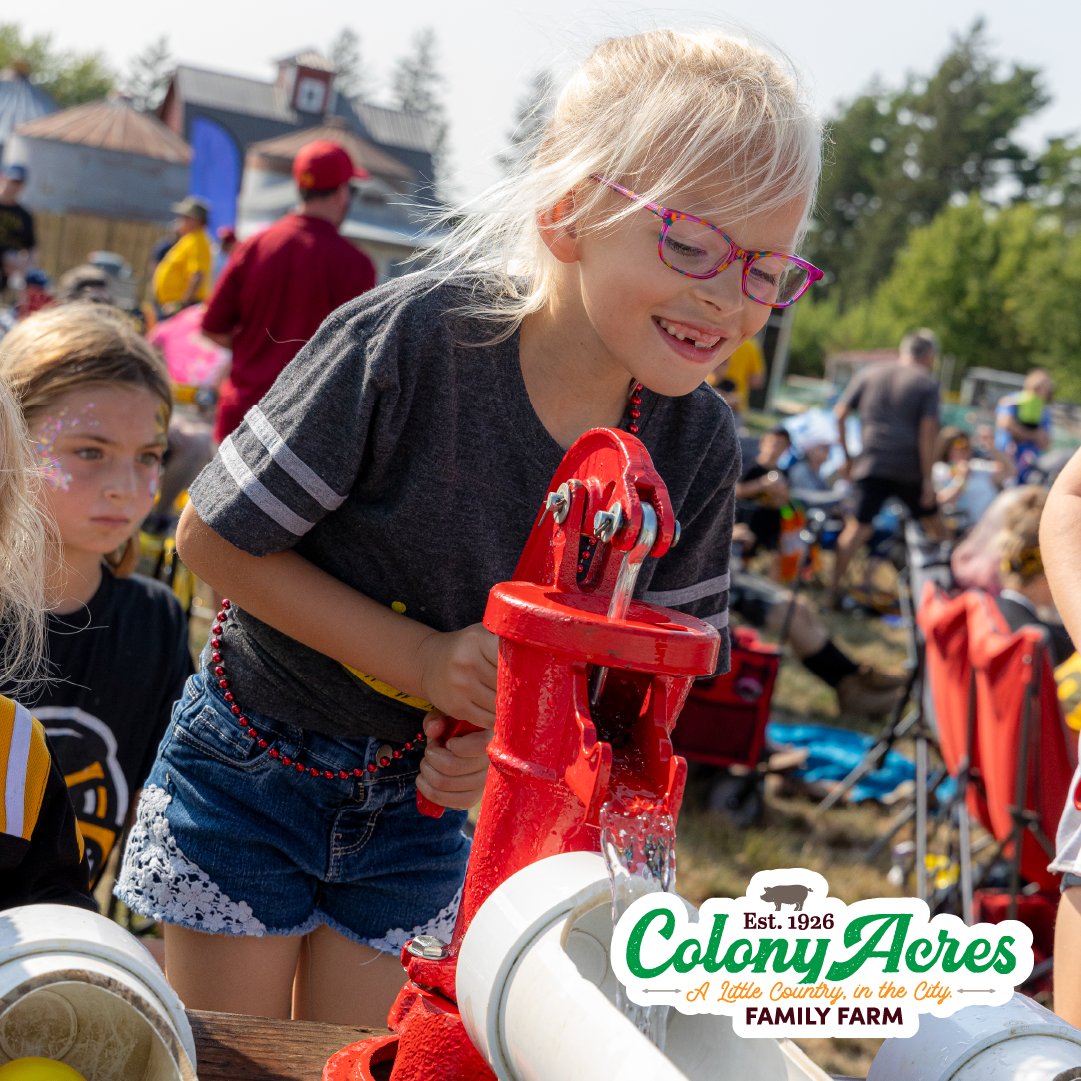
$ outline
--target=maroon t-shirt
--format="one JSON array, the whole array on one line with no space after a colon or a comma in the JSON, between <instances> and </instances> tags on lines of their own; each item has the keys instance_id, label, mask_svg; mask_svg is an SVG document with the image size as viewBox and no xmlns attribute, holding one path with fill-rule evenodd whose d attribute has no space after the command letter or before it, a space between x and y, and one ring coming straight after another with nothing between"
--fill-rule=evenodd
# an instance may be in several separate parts
<instances>
[{"instance_id":1,"label":"maroon t-shirt","mask_svg":"<svg viewBox=\"0 0 1081 1081\"><path fill-rule=\"evenodd\" d=\"M339 234L333 223L293 212L236 247L208 302L202 325L205 332L232 335L233 358L229 375L222 384L214 435L219 442L237 427L247 410L261 399L273 382L333 310L374 286L376 274L372 260Z\"/></svg>"}]
</instances>

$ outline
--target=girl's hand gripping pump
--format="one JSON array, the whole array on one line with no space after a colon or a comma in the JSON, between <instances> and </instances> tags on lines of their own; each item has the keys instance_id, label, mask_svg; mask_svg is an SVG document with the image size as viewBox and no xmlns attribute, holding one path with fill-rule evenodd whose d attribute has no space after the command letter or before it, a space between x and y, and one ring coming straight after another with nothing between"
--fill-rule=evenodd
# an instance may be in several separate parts
<instances>
[{"instance_id":1,"label":"girl's hand gripping pump","mask_svg":"<svg viewBox=\"0 0 1081 1081\"><path fill-rule=\"evenodd\" d=\"M694 677L713 673L719 648L719 632L698 619L631 599L635 578L647 555L662 557L678 539L678 527L667 492L640 440L614 429L593 429L574 442L557 471L511 581L495 585L490 594L483 624L500 638L495 731L488 751L491 762L452 940L445 944L427 935L409 942L402 952L408 978L387 1020L394 1035L349 1046L328 1061L323 1081L365 1081L377 1065L393 1061L392 1081L495 1077L465 1034L456 1004L455 977L459 947L477 909L499 885L524 866L565 851L600 851L600 811L610 798L677 816L686 777L686 762L674 754L669 737Z\"/></svg>"}]
</instances>

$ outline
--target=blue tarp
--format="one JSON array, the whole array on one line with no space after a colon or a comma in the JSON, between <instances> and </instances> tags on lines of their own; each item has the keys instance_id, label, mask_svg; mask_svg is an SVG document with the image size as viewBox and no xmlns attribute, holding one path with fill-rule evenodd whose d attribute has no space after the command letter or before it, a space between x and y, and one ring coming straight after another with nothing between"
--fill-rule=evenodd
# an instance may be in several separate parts
<instances>
[{"instance_id":1,"label":"blue tarp","mask_svg":"<svg viewBox=\"0 0 1081 1081\"><path fill-rule=\"evenodd\" d=\"M792 770L792 774L808 782L840 782L855 768L876 741L876 737L857 732L823 725L803 724L783 724L774 722L767 725L767 738L773 744L809 750L805 765ZM882 801L906 781L915 782L915 765L897 750L889 749L875 769L864 776L852 789L849 796L851 803L871 800ZM946 796L946 784L953 784L948 779L938 789L939 798Z\"/></svg>"}]
</instances>

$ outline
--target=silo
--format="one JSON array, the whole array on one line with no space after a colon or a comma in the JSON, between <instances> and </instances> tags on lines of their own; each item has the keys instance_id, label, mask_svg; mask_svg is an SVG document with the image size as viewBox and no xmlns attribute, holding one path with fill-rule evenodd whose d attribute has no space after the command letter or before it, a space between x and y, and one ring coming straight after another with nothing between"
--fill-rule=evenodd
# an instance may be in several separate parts
<instances>
[{"instance_id":1,"label":"silo","mask_svg":"<svg viewBox=\"0 0 1081 1081\"><path fill-rule=\"evenodd\" d=\"M186 195L191 155L189 145L154 116L139 112L124 98L81 105L18 125L4 153L7 160L26 164L29 175L22 202L34 213L39 231L39 262L54 276L85 259L92 250L118 251L132 266L138 277L146 272L150 251L172 220L171 205Z\"/></svg>"},{"instance_id":2,"label":"silo","mask_svg":"<svg viewBox=\"0 0 1081 1081\"><path fill-rule=\"evenodd\" d=\"M13 156L4 153L5 145L20 124L57 112L58 107L50 95L30 80L30 65L26 62L17 60L7 69L0 73L0 163L13 164L17 162Z\"/></svg>"}]
</instances>

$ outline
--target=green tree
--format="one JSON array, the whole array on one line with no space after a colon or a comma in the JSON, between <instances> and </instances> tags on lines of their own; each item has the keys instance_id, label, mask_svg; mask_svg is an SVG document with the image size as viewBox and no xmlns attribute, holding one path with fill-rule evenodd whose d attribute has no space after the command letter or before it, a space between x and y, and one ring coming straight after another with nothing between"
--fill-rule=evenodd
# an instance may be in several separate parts
<instances>
[{"instance_id":1,"label":"green tree","mask_svg":"<svg viewBox=\"0 0 1081 1081\"><path fill-rule=\"evenodd\" d=\"M436 190L444 171L449 129L443 97L444 78L436 65L436 37L432 28L425 28L414 35L412 52L398 60L392 75L392 94L395 104L403 111L423 116L428 123L431 133L431 147L434 177L430 178Z\"/></svg>"},{"instance_id":2,"label":"green tree","mask_svg":"<svg viewBox=\"0 0 1081 1081\"><path fill-rule=\"evenodd\" d=\"M84 53L56 50L50 34L41 34L30 37L24 35L17 23L2 23L0 27L0 68L8 67L13 61L24 60L31 66L31 79L54 98L58 105L64 107L104 98L115 87L116 75L100 52Z\"/></svg>"},{"instance_id":3,"label":"green tree","mask_svg":"<svg viewBox=\"0 0 1081 1081\"><path fill-rule=\"evenodd\" d=\"M1016 303L1016 318L1030 346L1029 362L1033 365L1045 367L1052 372L1056 385L1056 393L1063 400L1081 402L1081 366L1077 363L1081 354L1081 323L1077 310L1077 297L1081 295L1081 232L1060 236L1060 247L1052 263L1031 268L1026 283L1030 291Z\"/></svg>"},{"instance_id":4,"label":"green tree","mask_svg":"<svg viewBox=\"0 0 1081 1081\"><path fill-rule=\"evenodd\" d=\"M146 112L154 111L164 98L176 66L170 52L167 36L162 35L132 58L124 80L123 89L137 109Z\"/></svg>"},{"instance_id":5,"label":"green tree","mask_svg":"<svg viewBox=\"0 0 1081 1081\"><path fill-rule=\"evenodd\" d=\"M1025 199L1052 211L1060 218L1065 231L1076 232L1081 224L1081 144L1076 137L1054 137L1049 140L1043 151L1033 164L1026 178Z\"/></svg>"},{"instance_id":6,"label":"green tree","mask_svg":"<svg viewBox=\"0 0 1081 1081\"><path fill-rule=\"evenodd\" d=\"M896 255L911 229L928 224L949 203L975 194L997 203L1019 194L1034 167L1013 137L1019 125L1048 102L1036 70L1015 65L1005 68L990 54L982 21L976 21L966 35L959 37L935 73L926 79L911 76L902 91L890 93L877 86L851 104L832 125L833 151L823 176L818 224L810 239L813 258L828 270L841 310L864 299L889 275Z\"/></svg>"},{"instance_id":7,"label":"green tree","mask_svg":"<svg viewBox=\"0 0 1081 1081\"><path fill-rule=\"evenodd\" d=\"M373 95L373 86L363 63L359 35L351 27L345 27L340 30L331 43L328 57L335 69L335 82L338 92L349 99L358 98L366 101Z\"/></svg>"},{"instance_id":8,"label":"green tree","mask_svg":"<svg viewBox=\"0 0 1081 1081\"><path fill-rule=\"evenodd\" d=\"M1058 374L1067 370L1081 350L1081 329L1073 299L1081 287L1081 238L1065 238L1055 216L1030 203L998 208L973 195L966 202L945 207L929 225L912 230L895 260L891 273L872 296L839 313L835 298L819 299L808 311L798 310L793 336L793 351L804 368L833 350L894 347L903 333L918 325L930 326L940 335L944 352L958 359L958 378L970 366L980 365L1021 372L1038 363Z\"/></svg>"},{"instance_id":9,"label":"green tree","mask_svg":"<svg viewBox=\"0 0 1081 1081\"><path fill-rule=\"evenodd\" d=\"M533 155L551 115L554 99L554 84L551 72L544 70L534 75L524 96L519 100L515 115L515 127L508 133L509 147L496 158L505 175L513 173L522 162Z\"/></svg>"}]
</instances>

